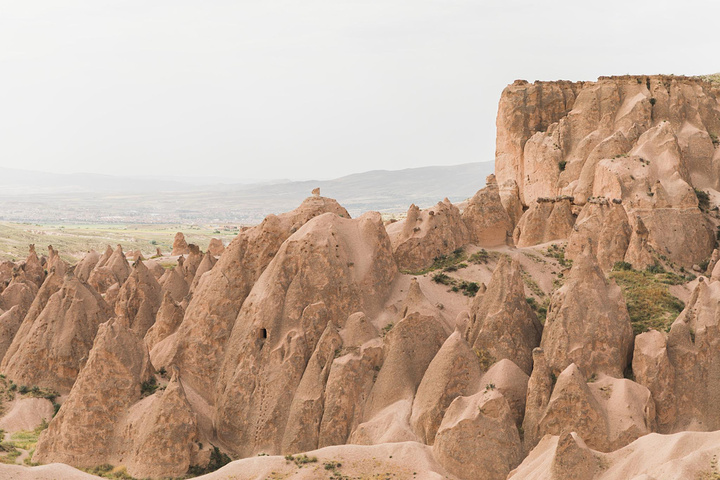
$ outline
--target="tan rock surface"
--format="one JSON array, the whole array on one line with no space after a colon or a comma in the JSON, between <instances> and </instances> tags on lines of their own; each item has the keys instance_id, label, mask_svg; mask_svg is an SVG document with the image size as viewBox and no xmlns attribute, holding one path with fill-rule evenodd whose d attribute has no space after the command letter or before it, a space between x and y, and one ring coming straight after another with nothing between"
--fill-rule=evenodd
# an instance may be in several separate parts
<instances>
[{"instance_id":1,"label":"tan rock surface","mask_svg":"<svg viewBox=\"0 0 720 480\"><path fill-rule=\"evenodd\" d=\"M705 220L698 209L693 189L720 189L720 157L711 139L720 129L720 106L713 85L697 77L659 76L602 77L596 82L516 82L506 88L501 99L497 119L496 173L499 184L518 185L520 202L532 208L537 198L570 195L581 206L594 196L622 199L629 217L642 216L643 220L666 228L649 227L649 244L657 252L687 267L706 259L714 246ZM647 262L641 256L633 255L638 264Z\"/></svg>"},{"instance_id":2,"label":"tan rock surface","mask_svg":"<svg viewBox=\"0 0 720 480\"><path fill-rule=\"evenodd\" d=\"M178 266L168 268L158 281L164 291L170 293L174 301L179 303L184 299L189 292L189 286L184 277L184 273L180 271L183 269L179 264Z\"/></svg>"},{"instance_id":3,"label":"tan rock surface","mask_svg":"<svg viewBox=\"0 0 720 480\"><path fill-rule=\"evenodd\" d=\"M420 210L415 204L410 207L404 220L388 225L387 230L391 240L396 259L401 270L416 271L429 267L435 258L452 252L469 242L469 236L467 228L458 208L452 204L449 200L445 200L428 209ZM477 231L484 230L480 224Z\"/></svg>"},{"instance_id":4,"label":"tan rock surface","mask_svg":"<svg viewBox=\"0 0 720 480\"><path fill-rule=\"evenodd\" d=\"M339 331L344 343L343 352L348 352L333 360L325 390L324 410L320 425L318 446L322 447L347 443L351 434L362 420L363 410L383 361L383 348L381 339L377 338L377 331L362 313L360 316L354 314L349 318L345 328ZM358 332L367 341L352 342L352 338L358 338ZM355 333L347 332L352 329ZM357 328L353 329L353 322Z\"/></svg>"},{"instance_id":5,"label":"tan rock surface","mask_svg":"<svg viewBox=\"0 0 720 480\"><path fill-rule=\"evenodd\" d=\"M587 379L593 374L605 373L620 379L630 359L633 337L632 329L624 300L620 289L613 280L608 280L598 265L594 255L588 248L575 260L563 286L553 294L544 329L541 343L550 371L557 375L571 363L577 364Z\"/></svg>"},{"instance_id":6,"label":"tan rock surface","mask_svg":"<svg viewBox=\"0 0 720 480\"><path fill-rule=\"evenodd\" d=\"M451 473L464 480L487 479L505 479L511 469L515 468L522 460L520 437L508 405L502 394L495 391L484 391L468 397L458 397L452 402L445 415L436 436L433 452L440 463Z\"/></svg>"},{"instance_id":7,"label":"tan rock surface","mask_svg":"<svg viewBox=\"0 0 720 480\"><path fill-rule=\"evenodd\" d=\"M720 359L720 332L718 324L718 300L720 296L720 282L707 283L702 276L685 309L673 323L666 340L662 334L649 332L638 337L637 355L633 360L633 369L637 368L637 380L650 389L657 405L658 421L661 432L676 432L682 430L716 430L720 428L720 413L717 409L715 399L720 392L720 375L717 370Z\"/></svg>"},{"instance_id":8,"label":"tan rock surface","mask_svg":"<svg viewBox=\"0 0 720 480\"><path fill-rule=\"evenodd\" d=\"M535 314L526 301L524 286L518 262L502 257L498 263L484 294L475 297L470 313L470 323L467 335L468 342L479 354L493 362L505 358L510 359L529 375L532 369L532 350L539 345L542 333L542 327Z\"/></svg>"},{"instance_id":9,"label":"tan rock surface","mask_svg":"<svg viewBox=\"0 0 720 480\"><path fill-rule=\"evenodd\" d=\"M445 412L455 398L459 396L470 396L478 391L482 374L477 357L459 331L455 331L443 344L441 348L430 363L421 381L414 399L410 423L412 427L422 442L429 445L433 445L435 436L444 416Z\"/></svg>"},{"instance_id":10,"label":"tan rock surface","mask_svg":"<svg viewBox=\"0 0 720 480\"><path fill-rule=\"evenodd\" d=\"M194 387L206 400L214 401L215 381L225 353L225 347L241 306L252 287L273 258L284 241L310 219L327 212L349 218L348 212L334 200L322 197L309 197L295 210L278 216L270 215L259 225L241 232L227 248L214 268L208 273L207 278L196 290L186 310L185 319L171 341L171 362L179 367L184 382Z\"/></svg>"},{"instance_id":11,"label":"tan rock surface","mask_svg":"<svg viewBox=\"0 0 720 480\"><path fill-rule=\"evenodd\" d=\"M436 318L415 313L411 313L392 327L385 337L384 350L384 362L365 406L363 418L364 422L357 427L350 441L354 443L368 444L392 441L403 441L416 438L409 424L414 397L427 369L447 338L444 330Z\"/></svg>"},{"instance_id":12,"label":"tan rock surface","mask_svg":"<svg viewBox=\"0 0 720 480\"><path fill-rule=\"evenodd\" d=\"M128 472L136 478L154 478L175 477L184 475L190 466L200 464L199 458L198 431L196 416L187 399L176 369L170 381L165 389L153 396L152 400L135 422L127 422L127 431L131 432L129 441L129 458L127 462Z\"/></svg>"},{"instance_id":13,"label":"tan rock surface","mask_svg":"<svg viewBox=\"0 0 720 480\"><path fill-rule=\"evenodd\" d=\"M603 453L587 449L598 464L595 470L579 437L573 436L578 446L573 447L566 441L559 442L557 436L546 436L516 470L510 473L508 480L549 480L584 479L603 480L628 479L647 480L665 478L690 479L711 478L718 471L712 466L720 445L720 433L683 432L672 435L662 435L655 433L644 436L627 446L612 453ZM562 469L558 469L559 462Z\"/></svg>"},{"instance_id":14,"label":"tan rock surface","mask_svg":"<svg viewBox=\"0 0 720 480\"><path fill-rule=\"evenodd\" d=\"M91 349L99 325L110 317L111 311L99 294L90 286L83 283L70 272L64 278L62 288L51 296L42 312L27 328L27 332L20 338L16 338L16 345L13 350L9 350L3 368L5 374L19 384L40 386L54 389L62 393L69 392Z\"/></svg>"},{"instance_id":15,"label":"tan rock surface","mask_svg":"<svg viewBox=\"0 0 720 480\"><path fill-rule=\"evenodd\" d=\"M219 256L225 251L225 246L222 240L216 238L212 238L209 243L208 249L208 253L215 256Z\"/></svg>"},{"instance_id":16,"label":"tan rock surface","mask_svg":"<svg viewBox=\"0 0 720 480\"><path fill-rule=\"evenodd\" d=\"M480 379L480 390L496 390L504 396L510 408L517 426L521 426L524 418L528 389L529 377L525 372L509 359L502 359L494 364Z\"/></svg>"},{"instance_id":17,"label":"tan rock surface","mask_svg":"<svg viewBox=\"0 0 720 480\"><path fill-rule=\"evenodd\" d=\"M39 463L60 462L82 467L89 467L106 463L115 464L116 427L128 408L141 398L141 384L150 378L152 369L146 347L141 339L127 326L118 321L109 321L100 326L87 362L60 410L40 437L33 459Z\"/></svg>"},{"instance_id":18,"label":"tan rock surface","mask_svg":"<svg viewBox=\"0 0 720 480\"><path fill-rule=\"evenodd\" d=\"M389 286L397 272L389 240L378 214L369 213L355 220L345 219L333 213L327 213L309 221L285 241L246 299L229 340L218 384L215 420L218 438L237 449L236 453L247 456L259 452L271 453L281 451L281 441L287 426L289 409L310 357L322 333L332 321L338 328L350 313L359 311L374 312L383 304ZM228 251L221 259L228 258Z\"/></svg>"},{"instance_id":19,"label":"tan rock surface","mask_svg":"<svg viewBox=\"0 0 720 480\"><path fill-rule=\"evenodd\" d=\"M102 257L91 274L88 283L94 287L99 293L103 294L115 283L122 285L131 273L131 268L123 252L122 248L119 244L114 251L109 256L105 262L105 256Z\"/></svg>"},{"instance_id":20,"label":"tan rock surface","mask_svg":"<svg viewBox=\"0 0 720 480\"><path fill-rule=\"evenodd\" d=\"M623 206L603 198L596 201L590 201L582 208L569 239L565 254L566 258L573 260L582 253L583 249L590 244L595 247L596 255L600 268L605 272L610 271L616 262L624 261L629 246L632 229Z\"/></svg>"},{"instance_id":21,"label":"tan rock surface","mask_svg":"<svg viewBox=\"0 0 720 480\"><path fill-rule=\"evenodd\" d=\"M557 201L545 201L532 203L529 208L522 216L518 222L513 234L513 239L516 246L521 247L531 246L556 240L567 239L571 234L575 220L569 200L565 199Z\"/></svg>"},{"instance_id":22,"label":"tan rock surface","mask_svg":"<svg viewBox=\"0 0 720 480\"><path fill-rule=\"evenodd\" d=\"M478 191L468 202L462 214L462 219L468 229L468 241L482 247L494 247L506 244L512 236L514 225L513 221L503 206L500 195L500 191L493 174L486 179L486 187Z\"/></svg>"},{"instance_id":23,"label":"tan rock surface","mask_svg":"<svg viewBox=\"0 0 720 480\"><path fill-rule=\"evenodd\" d=\"M190 252L188 244L185 239L183 232L176 232L173 243L173 247L171 252L171 256L186 255Z\"/></svg>"},{"instance_id":24,"label":"tan rock surface","mask_svg":"<svg viewBox=\"0 0 720 480\"><path fill-rule=\"evenodd\" d=\"M122 318L139 336L144 337L150 327L155 323L156 315L162 301L161 287L150 270L146 267L142 261L138 260L133 264L132 272L120 289L114 308L115 315Z\"/></svg>"},{"instance_id":25,"label":"tan rock surface","mask_svg":"<svg viewBox=\"0 0 720 480\"><path fill-rule=\"evenodd\" d=\"M202 277L202 276L213 268L217 261L213 255L209 253L203 254L203 256L201 261L196 270L194 275L193 280L190 286L190 293L194 292Z\"/></svg>"}]
</instances>

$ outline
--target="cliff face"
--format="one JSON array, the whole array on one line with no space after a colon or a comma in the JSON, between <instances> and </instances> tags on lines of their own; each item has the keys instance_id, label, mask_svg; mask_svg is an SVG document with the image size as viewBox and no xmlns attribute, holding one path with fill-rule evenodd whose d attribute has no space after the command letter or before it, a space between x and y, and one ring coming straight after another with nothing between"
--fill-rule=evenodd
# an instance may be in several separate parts
<instances>
[{"instance_id":1,"label":"cliff face","mask_svg":"<svg viewBox=\"0 0 720 480\"><path fill-rule=\"evenodd\" d=\"M648 247L686 266L709 257L714 243L712 229L698 208L697 190L720 189L720 152L718 138L720 134L720 108L714 84L696 77L658 76L624 76L620 77L602 77L596 82L535 82L516 81L505 89L500 100L497 121L496 177L507 190L517 185L520 202L527 208L548 197L569 197L575 205L581 206L600 196L623 204L634 229L638 227L638 217L644 224L663 225L665 228L649 228ZM692 232L690 245L676 243L682 232Z\"/></svg>"},{"instance_id":2,"label":"cliff face","mask_svg":"<svg viewBox=\"0 0 720 480\"><path fill-rule=\"evenodd\" d=\"M505 89L500 100L497 121L496 176L500 184L514 180L519 187L521 201L527 206L541 196L571 195L578 204L584 204L593 193L594 186L604 170L599 164L602 160L629 157L644 157L652 185L655 181L670 182L675 172L683 182L698 188L720 188L720 155L715 147L720 129L720 108L713 84L695 77L657 76L623 76L619 77L602 77L596 82L535 82L516 81ZM648 151L650 146L663 149L655 152Z\"/></svg>"}]
</instances>

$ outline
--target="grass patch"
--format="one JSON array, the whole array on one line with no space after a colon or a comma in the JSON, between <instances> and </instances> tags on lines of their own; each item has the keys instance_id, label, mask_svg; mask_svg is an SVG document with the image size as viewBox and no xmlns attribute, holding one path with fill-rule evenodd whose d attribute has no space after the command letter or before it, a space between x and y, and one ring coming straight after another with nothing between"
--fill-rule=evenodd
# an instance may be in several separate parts
<instances>
[{"instance_id":1,"label":"grass patch","mask_svg":"<svg viewBox=\"0 0 720 480\"><path fill-rule=\"evenodd\" d=\"M495 357L488 351L484 349L477 348L473 348L474 352L478 358L481 368L486 372L496 361Z\"/></svg>"},{"instance_id":2,"label":"grass patch","mask_svg":"<svg viewBox=\"0 0 720 480\"><path fill-rule=\"evenodd\" d=\"M542 303L538 303L538 301L533 297L527 297L526 300L530 307L532 308L541 324L544 325L546 320L550 299L549 297L545 297Z\"/></svg>"},{"instance_id":3,"label":"grass patch","mask_svg":"<svg viewBox=\"0 0 720 480\"><path fill-rule=\"evenodd\" d=\"M680 276L664 272L660 273L653 273L649 271L623 270L610 272L610 277L614 279L621 288L627 307L634 333L639 334L652 329L663 331L668 328L684 308L684 302L670 294L668 285L679 284L674 282L679 281Z\"/></svg>"},{"instance_id":4,"label":"grass patch","mask_svg":"<svg viewBox=\"0 0 720 480\"><path fill-rule=\"evenodd\" d=\"M431 277L434 282L437 283L445 285L452 285L453 283L453 279L449 276L444 273L438 273L436 274L435 274Z\"/></svg>"},{"instance_id":5,"label":"grass patch","mask_svg":"<svg viewBox=\"0 0 720 480\"><path fill-rule=\"evenodd\" d=\"M542 253L546 256L556 259L559 264L564 267L569 268L572 266L572 260L566 259L565 256L565 245L552 244Z\"/></svg>"},{"instance_id":6,"label":"grass patch","mask_svg":"<svg viewBox=\"0 0 720 480\"><path fill-rule=\"evenodd\" d=\"M306 454L296 455L297 456L290 455L286 455L285 458L286 462L292 462L301 469L305 465L311 463L317 463L318 460L316 456L308 457Z\"/></svg>"},{"instance_id":7,"label":"grass patch","mask_svg":"<svg viewBox=\"0 0 720 480\"><path fill-rule=\"evenodd\" d=\"M465 295L471 297L475 296L480 289L480 285L476 282L471 282L455 279L443 273L437 273L432 276L432 280L436 283L451 286L450 291L458 293L461 292Z\"/></svg>"},{"instance_id":8,"label":"grass patch","mask_svg":"<svg viewBox=\"0 0 720 480\"><path fill-rule=\"evenodd\" d=\"M491 254L486 251L485 249L481 249L481 250L477 252L472 254L468 259L469 262L476 264L487 264L491 258Z\"/></svg>"},{"instance_id":9,"label":"grass patch","mask_svg":"<svg viewBox=\"0 0 720 480\"><path fill-rule=\"evenodd\" d=\"M521 276L525 284L532 293L539 297L545 297L546 295L529 273L527 272L521 267Z\"/></svg>"},{"instance_id":10,"label":"grass patch","mask_svg":"<svg viewBox=\"0 0 720 480\"><path fill-rule=\"evenodd\" d=\"M467 256L465 253L463 248L459 248L447 255L441 255L434 258L432 265L424 269L417 271L402 271L401 273L416 275L423 275L430 272L442 269L444 270L451 269L446 271L453 271L463 267L458 266L466 260Z\"/></svg>"},{"instance_id":11,"label":"grass patch","mask_svg":"<svg viewBox=\"0 0 720 480\"><path fill-rule=\"evenodd\" d=\"M32 464L31 459L40 435L47 427L48 423L43 419L42 423L33 430L16 432L12 434L9 441L0 442L0 452L6 452L0 458L0 463L12 464L16 463L17 458L21 455L23 450L30 452L30 457L25 459L25 464ZM4 438L5 433L0 429L0 438Z\"/></svg>"},{"instance_id":12,"label":"grass patch","mask_svg":"<svg viewBox=\"0 0 720 480\"><path fill-rule=\"evenodd\" d=\"M129 474L128 474L125 466L114 466L110 464L102 464L95 467L84 469L82 470L93 475L105 478L124 480L137 480Z\"/></svg>"},{"instance_id":13,"label":"grass patch","mask_svg":"<svg viewBox=\"0 0 720 480\"><path fill-rule=\"evenodd\" d=\"M391 322L383 327L381 330L380 335L384 338L394 326L394 322Z\"/></svg>"}]
</instances>

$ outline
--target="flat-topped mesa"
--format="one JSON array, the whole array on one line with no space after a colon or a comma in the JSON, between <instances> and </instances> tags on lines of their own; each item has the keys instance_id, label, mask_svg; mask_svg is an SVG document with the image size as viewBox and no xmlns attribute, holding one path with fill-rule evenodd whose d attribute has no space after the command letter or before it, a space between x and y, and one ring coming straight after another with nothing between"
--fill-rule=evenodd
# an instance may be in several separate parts
<instances>
[{"instance_id":1,"label":"flat-topped mesa","mask_svg":"<svg viewBox=\"0 0 720 480\"><path fill-rule=\"evenodd\" d=\"M666 121L675 133L687 171L680 172L688 182L699 188L716 187L720 179L717 174L720 160L713 150L713 138L720 133L720 109L711 83L695 77L652 75L639 76L600 77L597 82L534 82L516 81L505 89L500 100L497 121L496 175L500 184L512 179L520 187L520 199L526 206L539 196L550 196L562 193L573 195L583 202L591 193L595 167L598 160L628 155L642 134Z\"/></svg>"},{"instance_id":2,"label":"flat-topped mesa","mask_svg":"<svg viewBox=\"0 0 720 480\"><path fill-rule=\"evenodd\" d=\"M654 75L639 76L602 77L596 82L516 82L506 88L500 100L497 121L496 175L499 184L503 186L503 204L508 211L518 212L511 197L515 185L520 204L530 207L531 217L549 217L536 212L544 203L542 199L565 195L573 198L572 204L583 206L594 197L606 197L622 205L632 225L638 215L650 230L646 248L686 267L706 260L714 246L711 226L699 208L695 189L720 189L720 151L717 138L720 133L720 107L713 84L699 78ZM537 235L521 235L516 228L515 242L529 247L543 238ZM527 231L531 218L518 220L520 232ZM633 247L632 257L648 258ZM569 232L561 232L558 238L567 239Z\"/></svg>"}]
</instances>

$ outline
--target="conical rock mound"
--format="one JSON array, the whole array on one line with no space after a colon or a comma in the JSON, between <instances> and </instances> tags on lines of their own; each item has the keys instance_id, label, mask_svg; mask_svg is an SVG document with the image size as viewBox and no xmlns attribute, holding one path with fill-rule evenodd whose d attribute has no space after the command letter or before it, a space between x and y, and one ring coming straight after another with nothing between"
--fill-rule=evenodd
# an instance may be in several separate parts
<instances>
[{"instance_id":1,"label":"conical rock mound","mask_svg":"<svg viewBox=\"0 0 720 480\"><path fill-rule=\"evenodd\" d=\"M279 451L287 422L289 409L310 357L329 321L341 322L353 311L378 311L397 272L388 238L378 214L369 214L352 221L329 213L312 219L286 240L245 301L229 340L218 384L215 422L220 439L235 448L240 455ZM221 259L229 257L227 251Z\"/></svg>"},{"instance_id":2,"label":"conical rock mound","mask_svg":"<svg viewBox=\"0 0 720 480\"><path fill-rule=\"evenodd\" d=\"M571 363L577 364L587 378L596 373L605 373L620 379L630 359L633 337L632 328L620 288L611 280L607 280L590 249L586 249L574 263L563 286L554 293L543 332L541 344L551 371L557 375Z\"/></svg>"},{"instance_id":3,"label":"conical rock mound","mask_svg":"<svg viewBox=\"0 0 720 480\"><path fill-rule=\"evenodd\" d=\"M141 399L141 384L150 379L152 367L149 362L149 355L142 339L127 326L118 321L110 321L101 325L86 364L61 408L39 440L34 457L35 461L43 463L60 462L80 467L90 467L106 463L117 464L114 448L117 443L117 426L121 418L135 402Z\"/></svg>"},{"instance_id":4,"label":"conical rock mound","mask_svg":"<svg viewBox=\"0 0 720 480\"><path fill-rule=\"evenodd\" d=\"M471 308L469 329L467 335L468 343L484 357L496 361L507 357L528 374L532 371L532 350L539 345L542 333L542 326L526 300L519 264L502 256L494 272L485 293L481 296L477 296Z\"/></svg>"},{"instance_id":5,"label":"conical rock mound","mask_svg":"<svg viewBox=\"0 0 720 480\"><path fill-rule=\"evenodd\" d=\"M55 389L61 392L69 392L93 344L99 325L107 320L111 313L109 307L94 289L81 281L70 272L65 277L62 288L51 296L41 313L28 327L27 331L17 342L3 367L3 372L18 384L33 385Z\"/></svg>"}]
</instances>

